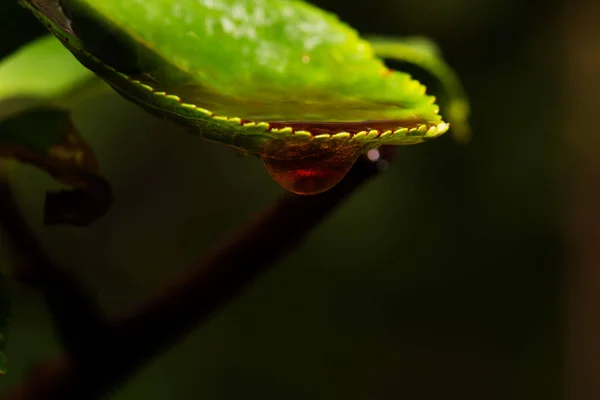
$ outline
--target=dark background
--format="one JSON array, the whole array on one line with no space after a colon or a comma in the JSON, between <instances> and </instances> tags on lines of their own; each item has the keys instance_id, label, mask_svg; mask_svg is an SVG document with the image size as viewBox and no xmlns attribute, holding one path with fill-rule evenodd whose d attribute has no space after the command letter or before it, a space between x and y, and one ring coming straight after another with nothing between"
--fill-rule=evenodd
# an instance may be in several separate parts
<instances>
[{"instance_id":1,"label":"dark background","mask_svg":"<svg viewBox=\"0 0 600 400\"><path fill-rule=\"evenodd\" d=\"M385 173L365 185L327 219L290 257L253 285L247 293L174 348L152 361L112 399L463 399L556 399L560 390L563 235L561 204L556 48L559 13L554 4L513 0L451 0L359 1L325 0L316 2L366 34L427 35L439 43L448 62L458 71L471 100L474 139L466 146L457 145L449 135L423 145L400 148L398 160ZM97 153L105 175L115 188L116 203L108 215L88 229L41 227L44 192L58 185L40 171L19 166L14 184L20 201L51 254L96 291L103 306L111 312L126 310L161 288L227 232L248 220L251 215L284 194L257 159L237 156L233 150L195 138L149 116L111 92L75 106L75 122ZM60 351L40 295L28 287L12 283L15 319L9 333L10 374L0 380L0 393L8 390L35 364ZM18 6L5 0L0 11L0 54L6 54L43 32L38 22ZM0 243L0 261L9 266Z\"/></svg>"}]
</instances>

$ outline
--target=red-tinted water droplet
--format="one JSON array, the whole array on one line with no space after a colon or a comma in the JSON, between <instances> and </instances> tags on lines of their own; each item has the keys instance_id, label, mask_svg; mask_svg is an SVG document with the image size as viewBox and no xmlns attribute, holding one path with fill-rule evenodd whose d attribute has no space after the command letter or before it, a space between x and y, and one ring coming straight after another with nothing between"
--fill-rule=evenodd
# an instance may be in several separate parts
<instances>
[{"instance_id":1,"label":"red-tinted water droplet","mask_svg":"<svg viewBox=\"0 0 600 400\"><path fill-rule=\"evenodd\" d=\"M261 157L268 171L274 180L285 189L294 193L304 195L318 194L331 188L341 181L351 168L360 154L359 148L338 148L336 149L322 150L308 156L304 155L291 158L284 158L263 156Z\"/></svg>"}]
</instances>

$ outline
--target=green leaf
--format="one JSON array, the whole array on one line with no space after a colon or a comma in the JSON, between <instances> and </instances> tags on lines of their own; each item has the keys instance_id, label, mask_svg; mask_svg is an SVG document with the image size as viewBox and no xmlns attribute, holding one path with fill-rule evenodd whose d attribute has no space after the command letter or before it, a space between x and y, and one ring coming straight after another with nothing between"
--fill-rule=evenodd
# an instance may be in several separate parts
<instances>
[{"instance_id":1,"label":"green leaf","mask_svg":"<svg viewBox=\"0 0 600 400\"><path fill-rule=\"evenodd\" d=\"M34 108L12 116L0 122L0 157L11 158L43 169L59 181L72 186L74 190L47 193L44 216L46 224L59 224L86 225L105 214L112 202L112 195L110 186L99 174L98 164L89 146L83 141L71 122L70 113L66 110L51 108Z\"/></svg>"},{"instance_id":2,"label":"green leaf","mask_svg":"<svg viewBox=\"0 0 600 400\"><path fill-rule=\"evenodd\" d=\"M426 94L426 88L405 73L388 69L370 44L334 15L300 0L60 0L19 0L63 42L83 64L106 80L114 89L152 114L171 120L212 141L222 143L263 158L271 174L287 189L300 193L316 193L334 185L362 152L384 145L399 145L419 143L445 133L449 126L441 119L434 98ZM314 186L316 175L322 182ZM300 160L311 160L300 166Z\"/></svg>"}]
</instances>

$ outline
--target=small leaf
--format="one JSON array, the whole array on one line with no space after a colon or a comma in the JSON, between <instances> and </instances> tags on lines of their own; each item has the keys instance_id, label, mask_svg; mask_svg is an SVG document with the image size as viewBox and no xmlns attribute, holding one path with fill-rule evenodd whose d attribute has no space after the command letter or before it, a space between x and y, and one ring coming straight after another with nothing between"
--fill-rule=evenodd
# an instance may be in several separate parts
<instances>
[{"instance_id":1,"label":"small leaf","mask_svg":"<svg viewBox=\"0 0 600 400\"><path fill-rule=\"evenodd\" d=\"M71 191L52 192L47 194L44 216L45 224L58 224L87 225L106 213L112 202L112 195L110 186L99 174L98 164L90 148L81 138L72 124L69 112L65 110L52 108L36 108L12 116L0 122L0 157L11 158L36 166L46 171L57 180L73 187Z\"/></svg>"}]
</instances>

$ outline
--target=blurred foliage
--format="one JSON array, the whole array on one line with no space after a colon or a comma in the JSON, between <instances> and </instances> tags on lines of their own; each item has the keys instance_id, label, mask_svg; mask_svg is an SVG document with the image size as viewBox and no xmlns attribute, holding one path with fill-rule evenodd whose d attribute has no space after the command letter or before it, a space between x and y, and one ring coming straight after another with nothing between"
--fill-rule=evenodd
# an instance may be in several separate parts
<instances>
[{"instance_id":1,"label":"blurred foliage","mask_svg":"<svg viewBox=\"0 0 600 400\"><path fill-rule=\"evenodd\" d=\"M472 106L472 143L460 147L447 136L425 145L401 149L399 158L388 170L341 206L291 257L250 288L246 295L217 315L212 322L151 363L112 399L233 399L241 396L268 399L398 399L547 399L558 398L560 285L563 229L558 218L560 188L557 177L558 139L552 53L557 13L548 2L544 8L527 1L489 0L479 2L428 0L348 2L325 0L317 2L365 33L432 36L465 84ZM254 212L283 194L256 159L237 157L233 151L197 139L164 122L151 118L113 93L96 98L83 100L74 107L73 117L114 188L116 201L108 215L87 229L43 227L40 213L44 192L59 186L40 172L27 166L18 167L16 187L19 200L51 253L97 291L102 304L111 312L122 312L156 291L230 230L247 220ZM7 391L34 364L59 350L39 296L29 288L12 283L14 322L8 347L12 373L0 382L0 391ZM26 12L10 2L0 12L3 55L43 32ZM6 260L0 243L0 261Z\"/></svg>"},{"instance_id":2,"label":"blurred foliage","mask_svg":"<svg viewBox=\"0 0 600 400\"><path fill-rule=\"evenodd\" d=\"M45 107L37 106L9 116L0 122L0 157L13 158L23 163L37 166L62 183L70 185L75 189L48 193L44 209L44 221L48 224L67 224L85 226L105 214L112 204L112 195L110 185L99 174L99 167L93 152L81 137L72 123L69 111L61 108Z\"/></svg>"},{"instance_id":3,"label":"blurred foliage","mask_svg":"<svg viewBox=\"0 0 600 400\"><path fill-rule=\"evenodd\" d=\"M94 93L96 77L80 64L54 36L46 35L26 44L0 61L0 99L2 106L0 117L0 157L16 159L24 163L37 166L62 183L74 186L76 190L48 193L44 211L44 221L49 224L66 223L77 225L86 225L104 214L110 206L112 198L110 186L99 174L99 167L92 151L78 133L72 122L68 106L84 99L81 93Z\"/></svg>"},{"instance_id":4,"label":"blurred foliage","mask_svg":"<svg viewBox=\"0 0 600 400\"><path fill-rule=\"evenodd\" d=\"M0 100L15 98L31 98L49 101L56 101L93 79L93 74L79 63L75 59L56 38L48 35L24 45L17 51L2 59L0 66Z\"/></svg>"}]
</instances>

